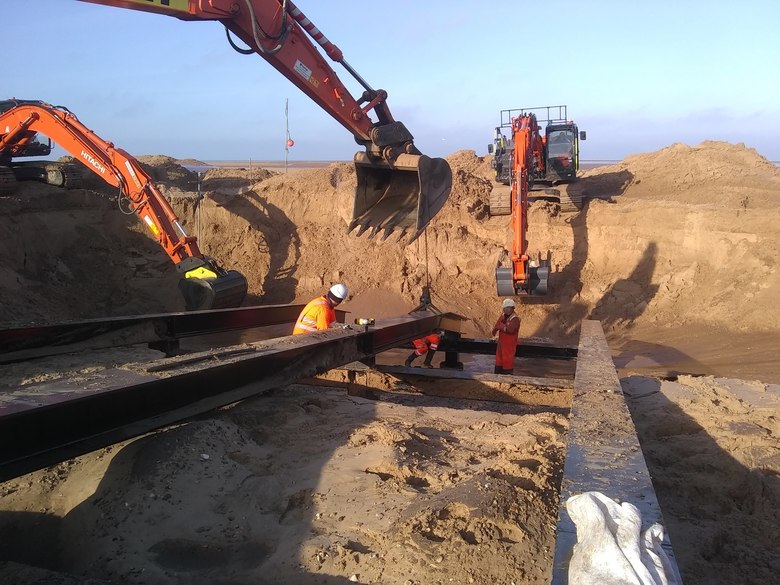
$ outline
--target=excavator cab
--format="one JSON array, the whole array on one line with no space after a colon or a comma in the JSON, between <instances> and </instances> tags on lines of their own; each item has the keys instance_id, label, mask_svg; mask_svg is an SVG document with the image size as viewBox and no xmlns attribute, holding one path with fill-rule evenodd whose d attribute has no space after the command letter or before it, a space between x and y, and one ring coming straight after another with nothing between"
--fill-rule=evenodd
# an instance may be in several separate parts
<instances>
[{"instance_id":1,"label":"excavator cab","mask_svg":"<svg viewBox=\"0 0 780 585\"><path fill-rule=\"evenodd\" d=\"M0 137L3 145L0 149L0 163L5 164L10 164L12 158L47 156L51 153L53 145L51 139L34 131L28 131L19 136L14 138L13 142L6 141L6 135L10 130L10 128L0 128ZM29 100L7 99L9 100L0 100L0 115L20 105L27 104L31 104L35 105L40 103L39 101Z\"/></svg>"},{"instance_id":2,"label":"excavator cab","mask_svg":"<svg viewBox=\"0 0 780 585\"><path fill-rule=\"evenodd\" d=\"M349 228L350 232L358 227L358 236L370 229L369 238L383 231L381 241L397 231L399 241L405 239L407 244L415 240L444 205L452 188L452 172L446 160L423 155L401 154L391 163L372 159L366 153L358 152L354 158L357 180L352 219Z\"/></svg>"},{"instance_id":3,"label":"excavator cab","mask_svg":"<svg viewBox=\"0 0 780 585\"><path fill-rule=\"evenodd\" d=\"M546 157L546 170L545 179L551 181L558 181L569 182L574 180L579 169L579 146L580 134L576 125L570 122L550 124L546 127L545 135Z\"/></svg>"},{"instance_id":4,"label":"excavator cab","mask_svg":"<svg viewBox=\"0 0 780 585\"><path fill-rule=\"evenodd\" d=\"M83 187L83 173L80 166L72 163L41 160L21 161L17 159L23 158L44 157L50 155L54 145L51 138L34 130L21 130L17 127L12 128L9 124L0 125L0 194L11 193L16 187L18 181L36 181L70 189ZM40 106L43 102L36 100L0 99L0 117L18 107L27 105Z\"/></svg>"}]
</instances>

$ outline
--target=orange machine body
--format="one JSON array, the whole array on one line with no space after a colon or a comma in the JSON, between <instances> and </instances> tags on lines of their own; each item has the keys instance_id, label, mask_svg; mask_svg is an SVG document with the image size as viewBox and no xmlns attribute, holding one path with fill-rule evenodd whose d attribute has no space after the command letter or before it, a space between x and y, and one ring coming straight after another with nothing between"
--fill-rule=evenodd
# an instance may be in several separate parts
<instances>
[{"instance_id":1,"label":"orange machine body","mask_svg":"<svg viewBox=\"0 0 780 585\"><path fill-rule=\"evenodd\" d=\"M135 158L101 138L80 122L74 114L65 109L43 103L22 102L0 115L0 126L9 130L0 135L0 153L8 154L12 157L24 147L37 132L44 134L67 151L85 166L110 184L121 189L134 211L153 234L170 258L177 264L187 258L201 256L195 237L184 235L173 209Z\"/></svg>"},{"instance_id":2,"label":"orange machine body","mask_svg":"<svg viewBox=\"0 0 780 585\"><path fill-rule=\"evenodd\" d=\"M529 276L528 264L529 260L527 235L528 221L528 194L533 184L535 175L539 172L543 172L544 158L544 139L540 132L535 114L527 114L512 119L512 130L514 146L513 171L513 179L511 185L511 219L513 231L513 239L509 257L512 264L512 277L517 289L522 289L526 287Z\"/></svg>"},{"instance_id":3,"label":"orange machine body","mask_svg":"<svg viewBox=\"0 0 780 585\"><path fill-rule=\"evenodd\" d=\"M65 108L38 101L14 99L0 102L0 170L4 188L14 181L21 168L14 164L13 158L50 154L52 140L67 151L78 161L109 184L119 188L121 198L147 227L183 276L179 283L188 310L204 310L239 306L244 301L248 286L245 277L238 271L224 269L212 258L203 255L198 246L196 237L187 234L171 206L136 159L126 152L101 138L79 121L75 115ZM50 139L47 144L39 142L36 136L40 133ZM61 186L68 187L65 180Z\"/></svg>"}]
</instances>

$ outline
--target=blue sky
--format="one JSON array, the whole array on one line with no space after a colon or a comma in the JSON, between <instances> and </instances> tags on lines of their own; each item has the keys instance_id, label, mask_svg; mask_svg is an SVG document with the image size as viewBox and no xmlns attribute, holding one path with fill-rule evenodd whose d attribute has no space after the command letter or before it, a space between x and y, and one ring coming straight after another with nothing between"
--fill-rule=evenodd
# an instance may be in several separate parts
<instances>
[{"instance_id":1,"label":"blue sky","mask_svg":"<svg viewBox=\"0 0 780 585\"><path fill-rule=\"evenodd\" d=\"M502 109L563 104L588 137L582 148L583 160L617 159L680 142L693 145L708 139L747 144L769 159L780 162L780 4L777 0L577 1L519 1L397 0L390 2L296 0L298 6L344 54L346 60L372 87L386 89L391 112L410 129L420 150L431 156L444 156L465 148L484 155ZM3 98L38 99L70 108L92 131L135 155L164 154L179 158L276 160L284 158L285 100L289 100L290 133L296 144L290 151L290 160L349 160L357 149L351 134L260 57L239 55L228 45L222 25L215 22L186 22L170 17L67 0L1 0L0 11L4 31ZM333 63L334 70L356 97L363 91L340 65Z\"/></svg>"}]
</instances>

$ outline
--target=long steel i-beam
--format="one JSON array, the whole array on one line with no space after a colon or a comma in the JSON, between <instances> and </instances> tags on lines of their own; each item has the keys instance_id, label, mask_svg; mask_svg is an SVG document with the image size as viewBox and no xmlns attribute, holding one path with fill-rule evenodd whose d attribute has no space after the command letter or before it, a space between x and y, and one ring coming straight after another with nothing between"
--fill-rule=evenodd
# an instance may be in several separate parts
<instances>
[{"instance_id":1,"label":"long steel i-beam","mask_svg":"<svg viewBox=\"0 0 780 585\"><path fill-rule=\"evenodd\" d=\"M40 386L34 395L29 391L4 394L0 401L0 482L156 429L161 427L250 397L271 388L285 385L355 361L365 359L424 335L440 327L447 316L426 311L377 321L373 328L358 330L331 330L309 335L289 336L246 346L246 352L222 352L225 359L215 363L215 359L193 363L191 359L182 361L181 368L146 368L147 375L139 382L120 383L110 377L112 370L107 370L103 384L93 382L91 388L67 387L65 382L55 382Z\"/></svg>"},{"instance_id":2,"label":"long steel i-beam","mask_svg":"<svg viewBox=\"0 0 780 585\"><path fill-rule=\"evenodd\" d=\"M304 305L294 304L290 305L273 305L120 317L84 320L62 323L0 329L0 363L9 363L33 358L124 344L154 344L175 343L182 338L284 324L293 325ZM337 320L343 323L346 312L337 309Z\"/></svg>"}]
</instances>

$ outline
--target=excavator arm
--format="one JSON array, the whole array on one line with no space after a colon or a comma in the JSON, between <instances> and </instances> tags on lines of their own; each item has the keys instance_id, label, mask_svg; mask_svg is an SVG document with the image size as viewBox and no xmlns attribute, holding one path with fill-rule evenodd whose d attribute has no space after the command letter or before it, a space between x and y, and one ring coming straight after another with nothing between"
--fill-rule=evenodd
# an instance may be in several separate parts
<instances>
[{"instance_id":1,"label":"excavator arm","mask_svg":"<svg viewBox=\"0 0 780 585\"><path fill-rule=\"evenodd\" d=\"M496 271L497 295L502 296L513 296L520 293L541 295L546 294L549 274L549 266L532 266L528 253L527 229L528 225L528 192L532 187L535 178L543 164L544 145L535 114L530 114L512 118L513 150L511 189L511 220L513 232L511 251L502 251L497 264Z\"/></svg>"},{"instance_id":2,"label":"excavator arm","mask_svg":"<svg viewBox=\"0 0 780 585\"><path fill-rule=\"evenodd\" d=\"M214 259L200 253L196 237L187 235L171 206L135 158L101 138L84 125L66 108L53 106L39 101L9 100L0 111L0 152L5 160L23 152L37 133L41 133L57 143L85 166L111 185L117 187L134 212L149 229L183 276L180 285L188 310L209 309L239 306L247 292L247 281L239 272L223 270Z\"/></svg>"},{"instance_id":3,"label":"excavator arm","mask_svg":"<svg viewBox=\"0 0 780 585\"><path fill-rule=\"evenodd\" d=\"M357 185L349 232L357 228L359 235L370 229L370 237L383 230L383 240L398 229L401 239L411 242L419 236L446 201L452 186L451 168L444 159L426 157L415 147L412 135L401 122L394 120L387 104L387 91L372 88L344 59L343 53L289 0L81 0L92 3L168 15L184 20L212 20L221 22L228 32L228 40L237 52L258 54L288 79L349 131L366 151L355 154ZM321 49L332 60L341 64L365 90L359 98L353 97L323 55ZM231 33L249 48L239 48L231 38Z\"/></svg>"}]
</instances>

